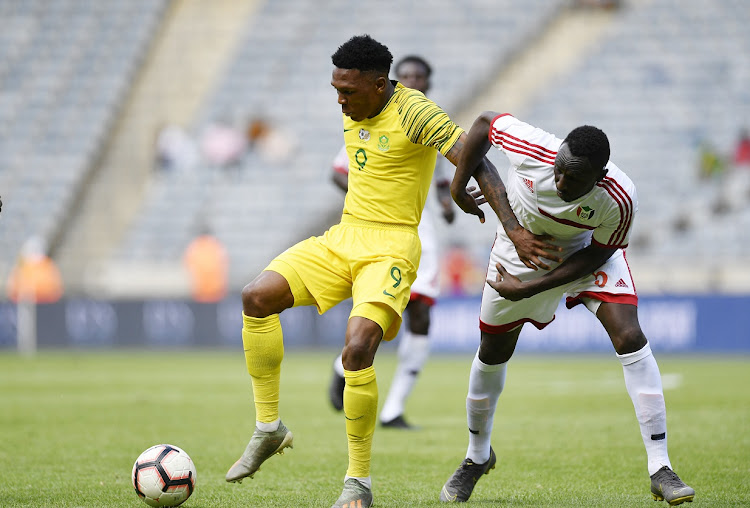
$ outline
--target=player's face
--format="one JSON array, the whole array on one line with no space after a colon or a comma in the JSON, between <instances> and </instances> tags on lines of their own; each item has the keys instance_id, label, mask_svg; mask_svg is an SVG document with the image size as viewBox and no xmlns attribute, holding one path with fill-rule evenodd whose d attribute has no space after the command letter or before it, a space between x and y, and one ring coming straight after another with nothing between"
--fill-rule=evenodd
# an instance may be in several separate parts
<instances>
[{"instance_id":1,"label":"player's face","mask_svg":"<svg viewBox=\"0 0 750 508\"><path fill-rule=\"evenodd\" d=\"M355 121L360 121L377 115L383 107L382 98L386 88L387 79L372 72L364 72L354 69L346 69L334 68L331 84L337 91L338 101L342 109L342 113L348 116Z\"/></svg>"},{"instance_id":2,"label":"player's face","mask_svg":"<svg viewBox=\"0 0 750 508\"><path fill-rule=\"evenodd\" d=\"M598 171L591 166L590 160L586 157L578 157L573 155L568 147L567 143L563 143L558 150L554 166L554 177L558 195L563 201L570 202L580 198L592 190L597 181L599 181L606 171L602 170Z\"/></svg>"},{"instance_id":3,"label":"player's face","mask_svg":"<svg viewBox=\"0 0 750 508\"><path fill-rule=\"evenodd\" d=\"M406 87L418 90L426 94L429 88L429 83L427 73L427 71L424 66L417 62L408 61L401 64L398 68L397 79Z\"/></svg>"}]
</instances>

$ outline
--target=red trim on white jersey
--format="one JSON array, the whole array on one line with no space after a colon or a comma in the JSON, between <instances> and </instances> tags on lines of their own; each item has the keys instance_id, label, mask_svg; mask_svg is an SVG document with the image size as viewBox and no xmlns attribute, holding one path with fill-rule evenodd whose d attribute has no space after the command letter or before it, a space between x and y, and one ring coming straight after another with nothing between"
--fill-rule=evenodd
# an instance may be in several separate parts
<instances>
[{"instance_id":1,"label":"red trim on white jersey","mask_svg":"<svg viewBox=\"0 0 750 508\"><path fill-rule=\"evenodd\" d=\"M631 196L627 193L619 182L613 178L609 177L605 177L605 179L616 187L625 199L628 213L627 217L626 222L620 233L620 237L619 241L622 242L625 236L630 228L632 221L634 213L634 208Z\"/></svg>"},{"instance_id":2,"label":"red trim on white jersey","mask_svg":"<svg viewBox=\"0 0 750 508\"><path fill-rule=\"evenodd\" d=\"M633 213L633 206L632 199L618 182L610 177L606 177L601 181L596 183L597 186L606 190L607 192L617 204L620 210L620 221L618 226L614 233L610 236L607 246L625 247L622 244L626 237L632 221Z\"/></svg>"},{"instance_id":3,"label":"red trim on white jersey","mask_svg":"<svg viewBox=\"0 0 750 508\"><path fill-rule=\"evenodd\" d=\"M494 127L496 120L504 116L510 116L514 118L511 114L506 113L495 116L490 124L490 130L488 136L491 143L500 145L505 149L517 153L531 157L539 161L554 165L554 160L556 156L557 152L544 147L513 136Z\"/></svg>"},{"instance_id":4,"label":"red trim on white jersey","mask_svg":"<svg viewBox=\"0 0 750 508\"><path fill-rule=\"evenodd\" d=\"M545 211L540 208L537 208L540 213L544 216L556 222L581 229L593 230L597 227L588 225L582 224L569 220L556 217Z\"/></svg>"},{"instance_id":5,"label":"red trim on white jersey","mask_svg":"<svg viewBox=\"0 0 750 508\"><path fill-rule=\"evenodd\" d=\"M603 244L603 243L596 241L596 239L592 237L591 239L591 243L601 247L615 249L623 249L627 248L628 244L618 245Z\"/></svg>"},{"instance_id":6,"label":"red trim on white jersey","mask_svg":"<svg viewBox=\"0 0 750 508\"><path fill-rule=\"evenodd\" d=\"M494 117L490 123L490 125L493 125L497 119L502 117L505 116L510 116L514 118L512 114L508 113L501 113Z\"/></svg>"},{"instance_id":7,"label":"red trim on white jersey","mask_svg":"<svg viewBox=\"0 0 750 508\"><path fill-rule=\"evenodd\" d=\"M537 145L511 135L506 132L498 130L493 127L490 133L490 141L495 144L502 146L505 150L528 156L534 159L547 164L554 165L555 159L557 152L548 149L540 145Z\"/></svg>"},{"instance_id":8,"label":"red trim on white jersey","mask_svg":"<svg viewBox=\"0 0 750 508\"><path fill-rule=\"evenodd\" d=\"M500 115L494 119L489 134L489 140L510 158L508 193L518 198L511 201L515 213L524 216L530 228L536 227L564 242L564 248L581 248L591 242L607 248L625 248L628 243L637 206L635 187L628 177L612 162L608 162L609 171L593 189L591 193L571 203L564 202L555 194L554 179L554 160L562 140L547 132L518 120L510 115ZM576 212L577 203L589 207L586 216ZM533 193L522 192L527 188L533 189ZM520 178L517 186L513 174Z\"/></svg>"}]
</instances>

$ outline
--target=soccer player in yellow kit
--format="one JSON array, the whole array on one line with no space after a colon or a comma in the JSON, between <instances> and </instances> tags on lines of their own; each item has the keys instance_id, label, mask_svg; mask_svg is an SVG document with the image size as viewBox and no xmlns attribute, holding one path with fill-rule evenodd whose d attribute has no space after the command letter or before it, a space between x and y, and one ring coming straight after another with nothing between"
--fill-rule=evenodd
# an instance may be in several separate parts
<instances>
[{"instance_id":1,"label":"soccer player in yellow kit","mask_svg":"<svg viewBox=\"0 0 750 508\"><path fill-rule=\"evenodd\" d=\"M335 88L343 115L344 138L350 162L348 190L341 221L321 236L301 241L278 256L242 291L243 313L243 341L247 366L252 380L257 426L243 456L229 469L225 480L233 482L253 475L266 459L292 445L292 434L281 421L278 412L280 367L283 356L283 337L278 313L293 306L316 305L320 314L351 296L353 304L346 331L343 362L346 383L343 397L349 455L349 462L342 493L333 507L369 507L372 503L370 464L372 439L377 419L378 392L373 360L381 340L391 340L397 335L418 267L421 249L417 229L427 196L438 150L456 165L466 134L434 103L418 92L388 79L392 57L387 47L365 35L352 37L332 55L333 69L331 85ZM478 181L502 185L496 171L485 159L474 175ZM475 197L478 205L485 201L478 192Z\"/></svg>"}]
</instances>

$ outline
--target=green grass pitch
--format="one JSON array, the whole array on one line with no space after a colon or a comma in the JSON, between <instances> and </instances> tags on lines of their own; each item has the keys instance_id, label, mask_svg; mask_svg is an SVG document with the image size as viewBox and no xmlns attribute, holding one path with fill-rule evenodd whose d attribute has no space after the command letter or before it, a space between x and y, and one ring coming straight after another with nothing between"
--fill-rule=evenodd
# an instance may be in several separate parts
<instances>
[{"instance_id":1,"label":"green grass pitch","mask_svg":"<svg viewBox=\"0 0 750 508\"><path fill-rule=\"evenodd\" d=\"M254 423L250 384L242 353L210 352L125 351L100 353L43 352L33 359L10 353L0 354L0 507L145 507L131 488L130 473L135 457L152 444L172 443L189 452L197 467L197 487L185 507L329 507L339 495L347 464L344 419L327 404L327 389L333 352L289 351L282 366L281 416L295 435L294 449L268 460L254 479L227 485L223 474L244 449ZM493 445L499 457L497 468L479 482L468 506L515 506L658 507L650 497L645 455L634 413L623 383L621 366L614 356L540 356L517 354L509 366L507 382L495 420ZM657 356L664 381L668 415L670 457L677 472L698 492L693 506L721 507L750 505L750 357ZM421 429L413 432L377 428L374 440L372 475L376 507L437 506L440 487L464 457L467 435L464 405L471 354L432 356L409 402L407 417ZM385 350L375 359L382 404L395 364L395 354Z\"/></svg>"}]
</instances>

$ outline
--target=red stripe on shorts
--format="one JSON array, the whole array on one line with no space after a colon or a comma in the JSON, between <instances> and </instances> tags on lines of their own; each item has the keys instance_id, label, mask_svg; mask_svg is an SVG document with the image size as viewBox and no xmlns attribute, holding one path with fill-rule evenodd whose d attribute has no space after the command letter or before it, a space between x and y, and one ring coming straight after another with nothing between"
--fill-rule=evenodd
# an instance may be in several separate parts
<instances>
[{"instance_id":1,"label":"red stripe on shorts","mask_svg":"<svg viewBox=\"0 0 750 508\"><path fill-rule=\"evenodd\" d=\"M601 292L595 292L585 291L574 297L566 297L566 306L569 310L579 304L583 303L581 299L585 297L598 300L609 303L626 304L637 306L638 298L636 294L620 294Z\"/></svg>"},{"instance_id":2,"label":"red stripe on shorts","mask_svg":"<svg viewBox=\"0 0 750 508\"><path fill-rule=\"evenodd\" d=\"M555 319L553 315L553 319L549 322L543 323L527 318L523 318L508 324L498 325L492 325L485 323L480 319L480 323L479 327L481 331L492 334L501 334L510 331L523 324L528 322L533 324L537 329L541 330L551 323Z\"/></svg>"}]
</instances>

